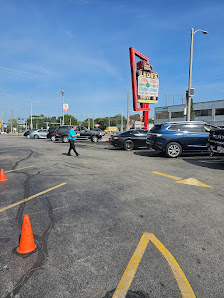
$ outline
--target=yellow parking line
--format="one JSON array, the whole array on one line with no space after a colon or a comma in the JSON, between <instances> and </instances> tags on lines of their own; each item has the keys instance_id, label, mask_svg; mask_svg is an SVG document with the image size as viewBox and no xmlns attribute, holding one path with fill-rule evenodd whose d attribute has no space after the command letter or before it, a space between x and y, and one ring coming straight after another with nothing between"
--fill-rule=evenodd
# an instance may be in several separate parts
<instances>
[{"instance_id":1,"label":"yellow parking line","mask_svg":"<svg viewBox=\"0 0 224 298\"><path fill-rule=\"evenodd\" d=\"M4 171L4 173L8 173L21 170L24 169L30 168L35 166L29 166L27 167L21 168L7 171Z\"/></svg>"},{"instance_id":2,"label":"yellow parking line","mask_svg":"<svg viewBox=\"0 0 224 298\"><path fill-rule=\"evenodd\" d=\"M153 244L154 244L161 253L168 263L171 269L176 280L183 297L190 298L196 297L184 273L175 259L172 255L167 249L153 234L146 233L144 234L148 234L148 236Z\"/></svg>"},{"instance_id":3,"label":"yellow parking line","mask_svg":"<svg viewBox=\"0 0 224 298\"><path fill-rule=\"evenodd\" d=\"M6 210L14 207L26 202L35 198L42 195L43 194L47 193L62 186L67 184L68 183L63 183L58 185L57 185L44 191L38 193L34 195L24 199L18 202L5 207L1 209L0 208L0 213Z\"/></svg>"},{"instance_id":4,"label":"yellow parking line","mask_svg":"<svg viewBox=\"0 0 224 298\"><path fill-rule=\"evenodd\" d=\"M126 297L126 295L134 277L140 262L144 254L144 253L149 241L149 238L144 234L143 234L135 251L118 285L115 292L114 293L113 298L119 298Z\"/></svg>"},{"instance_id":5,"label":"yellow parking line","mask_svg":"<svg viewBox=\"0 0 224 298\"><path fill-rule=\"evenodd\" d=\"M156 171L154 171L151 173L162 176L169 178L170 178L177 180L181 180L182 178L171 175L164 173Z\"/></svg>"},{"instance_id":6,"label":"yellow parking line","mask_svg":"<svg viewBox=\"0 0 224 298\"><path fill-rule=\"evenodd\" d=\"M175 259L162 243L152 234L148 233L144 233L141 238L137 247L124 273L114 293L113 298L125 298L128 292L130 286L134 277L140 262L144 254L146 248L148 244L149 240L154 244L161 253L168 263L171 269L176 280L183 297L186 298L194 298L195 295L185 275L181 269L179 265Z\"/></svg>"}]
</instances>

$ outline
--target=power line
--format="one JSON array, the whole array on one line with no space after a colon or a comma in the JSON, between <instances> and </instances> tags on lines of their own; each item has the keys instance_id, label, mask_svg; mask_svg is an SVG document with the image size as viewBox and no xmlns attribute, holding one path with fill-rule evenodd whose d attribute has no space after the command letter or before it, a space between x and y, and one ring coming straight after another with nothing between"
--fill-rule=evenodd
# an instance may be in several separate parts
<instances>
[{"instance_id":1,"label":"power line","mask_svg":"<svg viewBox=\"0 0 224 298\"><path fill-rule=\"evenodd\" d=\"M22 71L22 70L13 69L1 66L0 65L0 70L10 73L15 74L22 76L29 77L35 79L41 79L39 78L41 77L36 74Z\"/></svg>"}]
</instances>

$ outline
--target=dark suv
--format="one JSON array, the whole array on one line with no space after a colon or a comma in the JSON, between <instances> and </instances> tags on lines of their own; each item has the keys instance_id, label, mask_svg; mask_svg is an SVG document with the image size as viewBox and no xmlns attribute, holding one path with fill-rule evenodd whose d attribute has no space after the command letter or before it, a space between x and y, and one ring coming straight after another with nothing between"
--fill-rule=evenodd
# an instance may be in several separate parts
<instances>
[{"instance_id":1,"label":"dark suv","mask_svg":"<svg viewBox=\"0 0 224 298\"><path fill-rule=\"evenodd\" d=\"M91 139L92 142L98 142L98 140L102 138L102 134L99 132L90 130L85 127L81 126L77 126L76 132L81 135L77 137L78 140L83 139ZM68 142L68 136L70 129L74 126L72 125L63 125L65 126L61 126L56 130L55 135L55 141L61 140L64 142Z\"/></svg>"},{"instance_id":2,"label":"dark suv","mask_svg":"<svg viewBox=\"0 0 224 298\"><path fill-rule=\"evenodd\" d=\"M49 128L47 134L47 138L53 140L51 141L55 141L55 135L56 131L58 128L58 126L53 126Z\"/></svg>"},{"instance_id":3,"label":"dark suv","mask_svg":"<svg viewBox=\"0 0 224 298\"><path fill-rule=\"evenodd\" d=\"M208 141L209 131L218 128L205 122L197 121L184 121L182 122L169 122L154 126L148 133L146 143L149 148L160 151L165 152L166 156L174 158L180 156L183 151L208 151L207 143Z\"/></svg>"},{"instance_id":4,"label":"dark suv","mask_svg":"<svg viewBox=\"0 0 224 298\"><path fill-rule=\"evenodd\" d=\"M208 144L207 145L211 153L211 155L216 154L224 154L224 129L217 129L215 130L211 130L209 136L208 140Z\"/></svg>"}]
</instances>

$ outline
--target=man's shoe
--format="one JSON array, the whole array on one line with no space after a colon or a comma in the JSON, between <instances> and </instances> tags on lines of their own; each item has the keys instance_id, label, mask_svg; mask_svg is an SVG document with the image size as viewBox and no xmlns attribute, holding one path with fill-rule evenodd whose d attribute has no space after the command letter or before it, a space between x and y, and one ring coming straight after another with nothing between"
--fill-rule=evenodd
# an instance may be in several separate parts
<instances>
[{"instance_id":1,"label":"man's shoe","mask_svg":"<svg viewBox=\"0 0 224 298\"><path fill-rule=\"evenodd\" d=\"M67 156L73 156L71 154L67 154Z\"/></svg>"},{"instance_id":2,"label":"man's shoe","mask_svg":"<svg viewBox=\"0 0 224 298\"><path fill-rule=\"evenodd\" d=\"M76 156L77 156L81 155L77 153Z\"/></svg>"}]
</instances>

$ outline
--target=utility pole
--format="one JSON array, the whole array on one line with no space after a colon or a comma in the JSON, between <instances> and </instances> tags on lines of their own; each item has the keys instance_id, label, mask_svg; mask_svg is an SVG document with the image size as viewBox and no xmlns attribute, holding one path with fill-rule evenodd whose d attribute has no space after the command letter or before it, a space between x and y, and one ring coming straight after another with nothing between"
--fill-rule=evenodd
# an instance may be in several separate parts
<instances>
[{"instance_id":1,"label":"utility pole","mask_svg":"<svg viewBox=\"0 0 224 298\"><path fill-rule=\"evenodd\" d=\"M128 91L127 98L127 130L129 130L129 93Z\"/></svg>"},{"instance_id":2,"label":"utility pole","mask_svg":"<svg viewBox=\"0 0 224 298\"><path fill-rule=\"evenodd\" d=\"M182 98L182 104L183 106L184 94L181 94Z\"/></svg>"},{"instance_id":3,"label":"utility pole","mask_svg":"<svg viewBox=\"0 0 224 298\"><path fill-rule=\"evenodd\" d=\"M122 108L121 119L121 132L123 132L123 110Z\"/></svg>"},{"instance_id":4,"label":"utility pole","mask_svg":"<svg viewBox=\"0 0 224 298\"><path fill-rule=\"evenodd\" d=\"M110 126L110 116L109 118L109 128Z\"/></svg>"},{"instance_id":5,"label":"utility pole","mask_svg":"<svg viewBox=\"0 0 224 298\"><path fill-rule=\"evenodd\" d=\"M92 118L92 122L93 128L94 130L94 118Z\"/></svg>"},{"instance_id":6,"label":"utility pole","mask_svg":"<svg viewBox=\"0 0 224 298\"><path fill-rule=\"evenodd\" d=\"M175 96L177 95L173 95L173 106L175 103Z\"/></svg>"},{"instance_id":7,"label":"utility pole","mask_svg":"<svg viewBox=\"0 0 224 298\"><path fill-rule=\"evenodd\" d=\"M62 94L62 106L63 116L62 125L64 125L64 91L62 90L58 92Z\"/></svg>"},{"instance_id":8,"label":"utility pole","mask_svg":"<svg viewBox=\"0 0 224 298\"><path fill-rule=\"evenodd\" d=\"M31 116L31 129L33 129L32 115L32 102L30 103L31 105L31 114L30 112Z\"/></svg>"},{"instance_id":9,"label":"utility pole","mask_svg":"<svg viewBox=\"0 0 224 298\"><path fill-rule=\"evenodd\" d=\"M13 110L11 110L11 134L13 131L12 123L13 119Z\"/></svg>"},{"instance_id":10,"label":"utility pole","mask_svg":"<svg viewBox=\"0 0 224 298\"><path fill-rule=\"evenodd\" d=\"M187 110L187 121L190 121L191 115L191 98L190 93L192 77L192 69L193 53L193 38L195 33L199 31L200 31L204 34L208 34L208 32L201 29L199 29L194 32L194 28L192 28L191 31L191 39L190 52L190 56L189 73L189 78L188 89L188 93Z\"/></svg>"}]
</instances>

